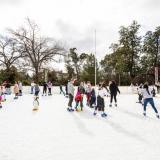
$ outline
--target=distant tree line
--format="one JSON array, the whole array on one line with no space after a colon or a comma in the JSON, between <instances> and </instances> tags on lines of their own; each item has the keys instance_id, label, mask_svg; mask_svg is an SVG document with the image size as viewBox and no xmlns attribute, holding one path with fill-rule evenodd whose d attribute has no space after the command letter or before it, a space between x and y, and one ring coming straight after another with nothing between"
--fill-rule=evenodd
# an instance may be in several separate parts
<instances>
[{"instance_id":1,"label":"distant tree line","mask_svg":"<svg viewBox=\"0 0 160 160\"><path fill-rule=\"evenodd\" d=\"M26 21L26 25L19 28L15 30L11 29L8 29L8 33L5 36L0 34L0 81L2 82L6 80L10 81L12 84L15 81L20 80L27 85L33 80L38 83L42 83L44 80L44 69L49 68L49 70L47 74L48 80L52 81L55 85L62 84L66 84L68 80L74 77L76 78L78 83L81 81L91 81L94 85L95 81L95 63L97 67L97 82L101 81L105 81L107 82L114 79L121 85L128 85L132 82L133 83L141 83L147 81L154 83L154 67L160 67L160 50L159 45L160 27L156 27L154 31L147 31L145 35L142 36L139 34L141 26L138 22L134 21L128 26L121 26L119 30L119 38L117 43L111 43L110 49L111 51L110 53L106 53L105 57L99 62L95 57L93 53L78 53L77 48L70 48L68 52L63 45L58 43L55 39L48 37L42 36L39 28L36 23L27 18ZM64 57L67 74L62 73L57 73L54 68L49 65L54 61L60 63L58 59L60 56ZM32 76L28 73L33 72Z\"/></svg>"}]
</instances>

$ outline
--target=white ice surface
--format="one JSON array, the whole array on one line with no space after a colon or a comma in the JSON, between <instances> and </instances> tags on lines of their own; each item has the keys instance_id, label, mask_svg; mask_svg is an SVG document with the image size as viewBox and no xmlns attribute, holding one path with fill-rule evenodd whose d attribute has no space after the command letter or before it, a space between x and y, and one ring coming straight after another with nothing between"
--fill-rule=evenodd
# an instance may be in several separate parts
<instances>
[{"instance_id":1,"label":"white ice surface","mask_svg":"<svg viewBox=\"0 0 160 160\"><path fill-rule=\"evenodd\" d=\"M50 97L40 97L40 108L38 112L32 112L33 95L27 94L17 100L13 100L13 95L7 97L7 101L3 105L3 109L0 110L0 160L160 160L160 121L156 118L152 108L148 105L147 112L147 116L146 118L142 116L143 111L141 105L137 103L137 95L131 95L127 94L118 96L118 107L108 107L109 102L109 98L106 98L106 112L109 116L106 118L101 118L99 113L95 118L93 115L93 110L87 107L84 107L84 112L76 112L70 113L66 111L68 99L56 93ZM159 98L155 98L155 103L160 112L160 102Z\"/></svg>"}]
</instances>

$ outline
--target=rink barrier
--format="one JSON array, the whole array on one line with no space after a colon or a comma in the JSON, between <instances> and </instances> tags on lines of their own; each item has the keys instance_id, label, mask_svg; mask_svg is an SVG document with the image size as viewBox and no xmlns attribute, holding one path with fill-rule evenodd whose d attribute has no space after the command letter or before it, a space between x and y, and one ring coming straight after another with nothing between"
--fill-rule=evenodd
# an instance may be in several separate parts
<instances>
[{"instance_id":1,"label":"rink barrier","mask_svg":"<svg viewBox=\"0 0 160 160\"><path fill-rule=\"evenodd\" d=\"M120 86L119 89L122 95L123 94L137 94L137 87L132 87L132 88L129 86ZM31 91L31 87L29 86L23 86L22 92L25 94L30 94ZM59 86L53 86L52 89L52 94L59 94L60 90ZM42 85L41 87L40 85L40 91L42 94L43 89ZM13 85L11 88L11 92L13 93ZM75 93L77 91L77 87L75 87ZM65 86L63 86L63 90L65 91Z\"/></svg>"}]
</instances>

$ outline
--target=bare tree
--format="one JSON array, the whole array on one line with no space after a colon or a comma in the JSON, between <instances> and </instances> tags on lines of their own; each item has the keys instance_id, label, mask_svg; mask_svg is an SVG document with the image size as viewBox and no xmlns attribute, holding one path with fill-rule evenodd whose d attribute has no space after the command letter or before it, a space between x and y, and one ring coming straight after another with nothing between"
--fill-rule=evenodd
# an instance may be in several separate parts
<instances>
[{"instance_id":1,"label":"bare tree","mask_svg":"<svg viewBox=\"0 0 160 160\"><path fill-rule=\"evenodd\" d=\"M7 71L8 73L13 65L17 65L19 61L20 58L22 58L23 53L20 49L17 43L12 38L0 36L0 65L4 67L6 69L6 73Z\"/></svg>"},{"instance_id":2,"label":"bare tree","mask_svg":"<svg viewBox=\"0 0 160 160\"><path fill-rule=\"evenodd\" d=\"M65 53L65 52L64 48L59 46L55 41L50 38L46 37L41 37L40 35L38 26L33 22L29 19L27 19L27 25L26 27L22 27L15 31L16 30L10 30L10 32L13 36L14 38L19 44L24 52L25 60L25 64L33 70L35 74L35 78L36 82L39 82L39 73L44 66L44 65L48 65L49 62L56 61L55 55L64 55Z\"/></svg>"}]
</instances>

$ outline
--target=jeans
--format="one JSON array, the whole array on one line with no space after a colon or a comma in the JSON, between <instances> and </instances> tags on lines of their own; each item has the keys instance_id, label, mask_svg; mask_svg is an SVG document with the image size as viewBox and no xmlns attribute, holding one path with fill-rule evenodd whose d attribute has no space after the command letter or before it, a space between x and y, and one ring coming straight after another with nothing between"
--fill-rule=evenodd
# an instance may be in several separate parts
<instances>
[{"instance_id":1,"label":"jeans","mask_svg":"<svg viewBox=\"0 0 160 160\"><path fill-rule=\"evenodd\" d=\"M144 100L144 112L146 112L146 108L148 103L150 103L152 107L156 114L157 113L159 112L157 110L154 103L153 98L147 98L145 99Z\"/></svg>"}]
</instances>

